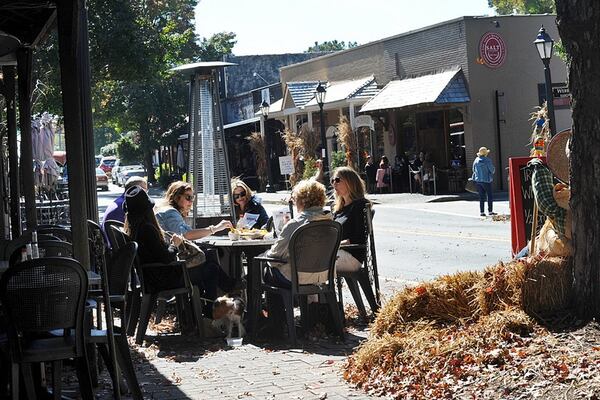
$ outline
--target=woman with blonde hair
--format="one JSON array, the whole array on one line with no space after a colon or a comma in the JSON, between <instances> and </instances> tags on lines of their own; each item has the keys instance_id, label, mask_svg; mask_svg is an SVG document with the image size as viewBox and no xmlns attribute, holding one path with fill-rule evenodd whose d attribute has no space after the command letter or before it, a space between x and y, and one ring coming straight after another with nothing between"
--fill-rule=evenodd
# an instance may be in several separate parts
<instances>
[{"instance_id":1,"label":"woman with blonde hair","mask_svg":"<svg viewBox=\"0 0 600 400\"><path fill-rule=\"evenodd\" d=\"M231 187L234 205L235 206L236 218L239 221L243 219L248 223L242 228L261 228L266 224L269 218L265 209L260 203L260 201L253 193L249 186L239 178L232 178Z\"/></svg>"},{"instance_id":2,"label":"woman with blonde hair","mask_svg":"<svg viewBox=\"0 0 600 400\"><path fill-rule=\"evenodd\" d=\"M206 228L200 228L194 229L185 222L184 217L187 217L193 205L195 196L192 187L189 183L181 181L175 181L169 185L168 189L163 199L163 203L156 214L158 222L165 231L183 235L183 237L189 240L197 240L215 233L232 227L231 221L223 220L216 225L211 225Z\"/></svg>"},{"instance_id":3,"label":"woman with blonde hair","mask_svg":"<svg viewBox=\"0 0 600 400\"><path fill-rule=\"evenodd\" d=\"M283 227L276 242L272 245L271 249L267 251L266 256L286 260L289 256L288 252L289 242L294 231L296 231L299 227L312 221L325 220L331 220L332 216L323 209L326 201L326 190L324 185L313 179L301 181L294 186L291 197L297 208L298 214L295 218L287 222ZM265 282L275 286L287 288L291 288L291 266L289 262L284 264L273 264L266 272L264 278ZM300 276L300 283L303 284L325 282L327 279L327 271L324 273L318 273Z\"/></svg>"},{"instance_id":4,"label":"woman with blonde hair","mask_svg":"<svg viewBox=\"0 0 600 400\"><path fill-rule=\"evenodd\" d=\"M334 171L331 183L334 189L334 195L335 199L333 211L334 211L333 218L342 225L342 240L341 244L359 244L364 245L367 241L364 214L364 210L369 201L365 197L365 184L356 172L352 169L348 167L338 167ZM360 268L366 257L366 249L352 249L346 250L340 249L338 252L338 258L336 262L336 271L355 271Z\"/></svg>"}]
</instances>

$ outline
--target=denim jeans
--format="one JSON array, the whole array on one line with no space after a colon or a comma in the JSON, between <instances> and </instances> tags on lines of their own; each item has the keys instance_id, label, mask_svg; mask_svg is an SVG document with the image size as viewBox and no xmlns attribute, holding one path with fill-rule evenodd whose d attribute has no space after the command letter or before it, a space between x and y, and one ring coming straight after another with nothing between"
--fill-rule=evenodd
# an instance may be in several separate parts
<instances>
[{"instance_id":1,"label":"denim jeans","mask_svg":"<svg viewBox=\"0 0 600 400\"><path fill-rule=\"evenodd\" d=\"M492 184L489 182L475 182L479 194L480 206L480 212L482 215L485 211L485 205L486 195L487 193L488 209L489 213L493 212L493 197Z\"/></svg>"}]
</instances>

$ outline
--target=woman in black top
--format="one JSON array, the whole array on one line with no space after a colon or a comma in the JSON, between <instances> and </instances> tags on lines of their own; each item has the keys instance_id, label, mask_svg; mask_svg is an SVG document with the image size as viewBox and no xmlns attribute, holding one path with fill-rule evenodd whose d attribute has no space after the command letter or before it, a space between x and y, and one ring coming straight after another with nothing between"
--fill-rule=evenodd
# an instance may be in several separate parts
<instances>
[{"instance_id":1,"label":"woman in black top","mask_svg":"<svg viewBox=\"0 0 600 400\"><path fill-rule=\"evenodd\" d=\"M357 173L353 169L346 167L339 167L334 172L331 182L334 189L335 198L334 209L334 220L338 222L342 225L342 240L341 244L356 244L365 245L367 240L364 213L364 209L369 201L365 197L365 187L364 183ZM366 257L366 249L338 250L338 258L336 262L336 271L355 271L360 268Z\"/></svg>"},{"instance_id":2,"label":"woman in black top","mask_svg":"<svg viewBox=\"0 0 600 400\"><path fill-rule=\"evenodd\" d=\"M231 184L232 194L234 202L236 215L236 220L238 221L246 214L253 215L255 219L251 220L254 222L249 226L242 226L242 228L252 228L261 229L267 222L269 217L264 207L260 204L259 200L253 194L249 186L241 180L234 178Z\"/></svg>"},{"instance_id":3,"label":"woman in black top","mask_svg":"<svg viewBox=\"0 0 600 400\"><path fill-rule=\"evenodd\" d=\"M177 260L178 247L184 239L181 235L174 234L168 243L163 230L160 227L153 212L154 202L140 186L133 186L125 192L124 209L126 213L125 224L125 232L138 243L138 256L141 264L152 263L162 263L167 264ZM226 274L217 263L209 260L198 266L187 270L191 283L204 290L204 296L210 300L216 299L218 286L225 291L233 290L237 286L237 282ZM161 268L153 268L144 273L144 284L163 288L175 288L183 286L183 277L174 271L181 271L166 265ZM206 316L212 315L210 308L206 307Z\"/></svg>"}]
</instances>

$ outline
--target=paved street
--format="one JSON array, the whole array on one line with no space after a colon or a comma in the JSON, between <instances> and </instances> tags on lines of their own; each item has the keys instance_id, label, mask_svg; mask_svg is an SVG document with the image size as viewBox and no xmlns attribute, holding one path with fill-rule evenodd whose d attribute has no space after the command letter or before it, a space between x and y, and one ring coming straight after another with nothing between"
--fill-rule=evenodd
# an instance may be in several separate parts
<instances>
[{"instance_id":1,"label":"paved street","mask_svg":"<svg viewBox=\"0 0 600 400\"><path fill-rule=\"evenodd\" d=\"M379 271L382 279L388 279L392 282L416 281L427 280L439 275L467 269L481 269L500 260L508 260L510 256L510 223L479 217L478 201L474 200L469 201L465 200L441 202L429 202L430 196L403 194L373 196L375 213L374 223ZM280 202L286 197L284 193L270 194L261 193L265 207L269 213L278 208L287 207ZM110 192L98 192L99 210L101 214L109 203L122 192L122 188L112 185ZM509 214L509 207L505 193L500 193L493 209L499 214Z\"/></svg>"}]
</instances>

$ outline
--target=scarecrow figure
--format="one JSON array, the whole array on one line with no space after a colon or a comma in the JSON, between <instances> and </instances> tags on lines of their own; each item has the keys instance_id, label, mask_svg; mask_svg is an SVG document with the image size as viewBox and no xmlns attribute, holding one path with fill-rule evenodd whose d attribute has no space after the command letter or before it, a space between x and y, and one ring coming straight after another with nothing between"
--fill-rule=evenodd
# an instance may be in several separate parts
<instances>
[{"instance_id":1,"label":"scarecrow figure","mask_svg":"<svg viewBox=\"0 0 600 400\"><path fill-rule=\"evenodd\" d=\"M539 209L547 218L538 235L532 241L530 255L560 256L569 257L572 253L571 238L571 212L569 208L570 193L569 180L569 146L571 135L571 130L565 130L554 136L548 144L547 151L547 166L538 158L531 160L528 165L533 168L532 183L536 204ZM554 178L561 182L554 184ZM537 219L537 215L534 219L534 226Z\"/></svg>"}]
</instances>

